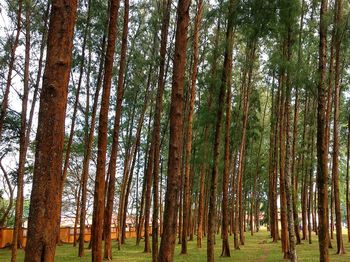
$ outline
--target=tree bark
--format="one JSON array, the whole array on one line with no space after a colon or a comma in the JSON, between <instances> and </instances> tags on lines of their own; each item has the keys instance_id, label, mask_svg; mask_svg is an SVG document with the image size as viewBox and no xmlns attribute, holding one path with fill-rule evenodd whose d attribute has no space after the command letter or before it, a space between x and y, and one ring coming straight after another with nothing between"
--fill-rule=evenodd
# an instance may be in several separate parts
<instances>
[{"instance_id":1,"label":"tree bark","mask_svg":"<svg viewBox=\"0 0 350 262\"><path fill-rule=\"evenodd\" d=\"M97 163L95 185L94 196L93 217L91 239L92 243L92 261L97 262L102 261L102 245L103 225L105 201L105 182L107 139L108 118L110 91L111 87L112 73L116 39L117 35L117 30L116 26L119 6L119 0L111 0L109 11L109 22L107 48L105 59L103 85L101 106L99 119L98 138L98 144Z\"/></svg>"},{"instance_id":2,"label":"tree bark","mask_svg":"<svg viewBox=\"0 0 350 262\"><path fill-rule=\"evenodd\" d=\"M318 230L320 258L320 262L330 262L328 248L329 239L328 232L328 211L327 213L328 202L328 150L326 146L327 135L324 127L326 122L325 115L325 99L326 81L327 39L327 24L326 20L327 10L327 0L322 0L320 8L320 22L319 33L320 37L319 50L319 66L318 70L319 74L319 80L317 98L318 103L317 118L317 179L318 201L318 217L319 225Z\"/></svg>"},{"instance_id":3,"label":"tree bark","mask_svg":"<svg viewBox=\"0 0 350 262\"><path fill-rule=\"evenodd\" d=\"M174 252L176 233L177 199L180 183L181 164L183 137L182 133L183 127L183 97L184 79L186 63L187 32L189 23L189 12L190 0L179 0L177 10L177 24L175 44L174 62L172 88L170 115L170 130L169 147L168 170L167 190L165 198L164 223L164 228L159 251L158 261L172 261Z\"/></svg>"},{"instance_id":4,"label":"tree bark","mask_svg":"<svg viewBox=\"0 0 350 262\"><path fill-rule=\"evenodd\" d=\"M196 85L198 70L199 46L199 34L201 25L202 11L202 0L197 0L197 10L195 18L194 30L193 39L192 70L190 86L190 99L188 112L186 140L186 144L185 148L186 152L185 169L184 183L183 206L183 220L182 241L181 254L187 254L187 237L190 220L189 212L190 212L190 179L191 159L193 134L193 121L194 107L196 92Z\"/></svg>"},{"instance_id":5,"label":"tree bark","mask_svg":"<svg viewBox=\"0 0 350 262\"><path fill-rule=\"evenodd\" d=\"M17 174L17 196L15 208L15 220L13 232L12 245L11 262L17 262L17 248L23 246L20 240L21 236L18 234L22 233L21 229L22 225L23 207L23 196L24 180L25 166L26 156L28 145L28 140L26 136L31 134L26 134L27 124L27 112L29 89L29 73L30 51L31 38L30 31L30 23L31 3L27 0L25 3L26 14L25 27L25 60L24 71L23 88L22 107L21 118L20 141L19 160L19 164Z\"/></svg>"},{"instance_id":6,"label":"tree bark","mask_svg":"<svg viewBox=\"0 0 350 262\"><path fill-rule=\"evenodd\" d=\"M116 165L118 153L118 141L120 126L120 122L122 110L123 92L124 78L126 62L127 42L128 33L129 13L129 0L124 0L124 17L122 34L122 38L120 60L118 75L117 90L117 102L115 110L112 147L110 157L108 168L108 177L109 177L107 190L106 196L106 200L104 213L103 230L105 243L104 250L104 259L111 260L112 258L111 233L111 225L112 215L114 203L115 181L116 171ZM119 227L118 248L120 248L120 243L123 230L122 224L123 220L121 219L119 222ZM122 200L120 204L122 207Z\"/></svg>"},{"instance_id":7,"label":"tree bark","mask_svg":"<svg viewBox=\"0 0 350 262\"><path fill-rule=\"evenodd\" d=\"M340 63L341 42L342 34L341 30L340 25L342 18L342 0L337 0L335 3L335 26L337 27L336 31L335 50L335 80L334 103L334 110L333 133L333 153L332 176L334 192L334 198L336 221L336 227L337 249L337 254L344 254L345 252L342 235L342 224L340 204L339 173L339 133L338 129L339 123L339 109L340 87L340 76L341 72Z\"/></svg>"},{"instance_id":8,"label":"tree bark","mask_svg":"<svg viewBox=\"0 0 350 262\"><path fill-rule=\"evenodd\" d=\"M54 261L57 236L59 230L60 208L61 204L60 193L62 165L62 159L64 140L64 128L68 86L71 63L71 58L73 43L73 32L75 23L77 7L77 0L71 1L53 1L51 10L48 37L48 44L46 64L43 80L43 86L41 94L38 127L36 141L37 141L32 191L28 225L28 234L25 257L25 261Z\"/></svg>"},{"instance_id":9,"label":"tree bark","mask_svg":"<svg viewBox=\"0 0 350 262\"><path fill-rule=\"evenodd\" d=\"M235 11L235 0L229 0L229 9L227 21L228 22L227 27L226 36L224 61L219 94L217 102L216 122L215 131L214 145L213 152L213 164L211 178L209 200L208 229L207 252L207 262L214 262L214 251L215 237L216 229L215 231L216 219L216 207L217 187L219 167L220 155L220 149L221 133L223 113L224 109L224 105L223 101L225 101L226 90L230 87L230 80L232 73L232 58L233 52L234 24L233 15ZM228 255L229 249L225 250L228 246L228 240L223 255Z\"/></svg>"},{"instance_id":10,"label":"tree bark","mask_svg":"<svg viewBox=\"0 0 350 262\"><path fill-rule=\"evenodd\" d=\"M200 166L200 173L199 198L198 209L197 232L197 247L200 248L202 247L202 239L204 234L203 230L205 222L205 201L206 197L205 190L206 176L208 167L207 160L208 156L209 136L209 131L210 123L206 122L204 129L204 136L203 157L203 161ZM218 45L220 33L220 19L218 19L218 22L215 37L214 47L213 62L211 68L211 76L210 91L214 90L215 84L215 79L217 71L218 50ZM209 93L208 98L208 110L210 113L212 106L212 97Z\"/></svg>"},{"instance_id":11,"label":"tree bark","mask_svg":"<svg viewBox=\"0 0 350 262\"><path fill-rule=\"evenodd\" d=\"M81 179L82 186L80 216L80 220L79 243L78 256L81 257L84 255L84 249L85 227L86 214L87 194L87 186L89 174L89 170L90 160L92 152L92 146L93 146L96 117L97 110L100 91L102 83L103 67L105 55L106 41L106 34L104 34L102 38L102 46L99 58L100 61L95 93L94 98L91 116L91 120L89 125L88 110L86 110L85 122L86 128L85 127L84 155L82 172ZM89 82L87 86L89 88Z\"/></svg>"},{"instance_id":12,"label":"tree bark","mask_svg":"<svg viewBox=\"0 0 350 262\"><path fill-rule=\"evenodd\" d=\"M160 212L161 210L161 204L158 203L158 185L160 154L161 147L160 142L161 114L163 110L163 96L165 85L166 74L165 70L166 60L166 55L169 26L171 6L172 0L163 0L163 18L161 32L160 55L159 67L158 84L156 100L155 108L153 136L154 150L153 176L154 180L153 193L153 209L152 232L152 262L158 262L158 232L159 226L158 221L158 217L160 217L162 222L162 211L159 215L158 205L160 205Z\"/></svg>"}]
</instances>

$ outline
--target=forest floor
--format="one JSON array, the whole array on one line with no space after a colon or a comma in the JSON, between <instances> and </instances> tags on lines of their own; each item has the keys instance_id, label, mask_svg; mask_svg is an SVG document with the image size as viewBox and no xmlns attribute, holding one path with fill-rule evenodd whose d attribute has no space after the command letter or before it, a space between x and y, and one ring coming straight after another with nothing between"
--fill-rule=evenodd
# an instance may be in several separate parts
<instances>
[{"instance_id":1,"label":"forest floor","mask_svg":"<svg viewBox=\"0 0 350 262\"><path fill-rule=\"evenodd\" d=\"M249 232L246 233L246 245L239 247L242 249L237 251L232 249L233 245L233 237L230 237L231 258L221 258L221 240L217 236L217 244L215 248L216 256L218 261L233 261L256 262L269 262L288 261L282 259L281 247L281 243L272 243L265 229L251 236ZM134 262L151 261L151 254L147 254L143 253L143 248L142 241L140 246L135 246L135 239L129 239L119 252L114 245L113 256L113 261L118 262ZM175 252L175 262L196 261L206 261L206 243L204 238L202 250L196 247L196 240L188 242L188 255L180 255L181 245L177 244ZM317 236L313 235L311 246L306 240L297 247L298 260L307 262L312 261L319 261ZM90 251L86 251L85 257L81 258L77 258L77 247L75 248L70 245L57 246L56 255L56 262L90 261ZM350 245L347 241L346 234L343 238L346 250L346 254L341 256L335 254L336 250L335 248L336 244L335 239L332 242L334 248L330 249L331 261L337 261L341 262L350 261ZM9 249L0 249L0 261L10 261L11 253ZM18 261L23 261L23 251L19 251Z\"/></svg>"}]
</instances>

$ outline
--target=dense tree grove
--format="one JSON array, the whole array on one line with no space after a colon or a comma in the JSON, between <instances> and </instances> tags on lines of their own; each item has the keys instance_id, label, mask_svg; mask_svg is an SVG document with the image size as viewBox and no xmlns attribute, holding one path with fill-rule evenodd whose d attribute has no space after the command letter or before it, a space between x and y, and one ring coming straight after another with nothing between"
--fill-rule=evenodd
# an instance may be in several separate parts
<instances>
[{"instance_id":1,"label":"dense tree grove","mask_svg":"<svg viewBox=\"0 0 350 262\"><path fill-rule=\"evenodd\" d=\"M310 245L317 234L320 261L330 261L330 247L342 256L350 240L350 88L350 2L341 0L152 0L2 0L0 4L1 21L0 32L0 102L0 227L13 227L11 250L12 262L18 261L18 250L25 248L25 261L54 261L56 246L61 244L60 225L71 224L74 231L74 246L78 257L92 257L92 261L112 260L112 249L124 250L127 229L136 228L135 244L144 246L144 253L152 253L152 261L173 261L176 243L181 244L181 254L190 254L188 243L196 238L197 249L206 249L207 261L216 261L215 245L221 244L221 257L230 257L233 252L245 252L246 234L253 235L264 227L272 242L281 242L281 258L298 261L297 244ZM85 246L86 232L91 229L89 247ZM117 242L113 245L113 233Z\"/></svg>"}]
</instances>

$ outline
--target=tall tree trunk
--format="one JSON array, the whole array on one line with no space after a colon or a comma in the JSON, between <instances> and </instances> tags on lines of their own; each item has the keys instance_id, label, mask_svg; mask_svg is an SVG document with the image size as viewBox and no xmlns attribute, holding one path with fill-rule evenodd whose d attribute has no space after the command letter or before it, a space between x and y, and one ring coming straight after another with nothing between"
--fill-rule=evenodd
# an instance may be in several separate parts
<instances>
[{"instance_id":1,"label":"tall tree trunk","mask_svg":"<svg viewBox=\"0 0 350 262\"><path fill-rule=\"evenodd\" d=\"M308 236L309 244L312 244L312 225L313 221L311 221L311 217L313 200L313 182L314 162L314 129L312 129L311 136L311 161L309 175L309 184L308 188L309 192L308 201ZM314 113L314 108L313 111Z\"/></svg>"},{"instance_id":2,"label":"tall tree trunk","mask_svg":"<svg viewBox=\"0 0 350 262\"><path fill-rule=\"evenodd\" d=\"M163 96L165 84L166 74L165 70L166 60L166 55L169 26L171 6L172 0L163 0L163 18L161 32L160 55L159 67L158 84L156 100L155 108L153 136L154 150L153 177L154 177L153 195L153 206L152 235L152 262L158 262L158 218L159 216L162 222L162 212L158 213L158 182L159 172L160 152L161 148L160 143L161 114L163 110ZM160 209L162 209L161 204L160 205ZM162 228L162 225L159 226ZM161 201L161 195L160 198Z\"/></svg>"},{"instance_id":3,"label":"tall tree trunk","mask_svg":"<svg viewBox=\"0 0 350 262\"><path fill-rule=\"evenodd\" d=\"M104 34L102 38L102 46L99 58L100 61L95 93L91 115L91 120L89 124L89 117L88 107L86 108L85 117L85 131L84 152L83 165L81 179L82 186L80 216L79 247L78 252L78 256L81 257L84 255L84 249L85 227L86 214L87 194L87 188L89 173L89 168L92 149L94 139L94 135L96 118L99 96L102 83L103 69L104 69L103 65L104 63L106 44L106 34ZM89 88L89 81L87 81L87 88ZM87 76L88 78L90 74L88 72Z\"/></svg>"},{"instance_id":4,"label":"tall tree trunk","mask_svg":"<svg viewBox=\"0 0 350 262\"><path fill-rule=\"evenodd\" d=\"M183 99L184 79L186 63L187 30L189 23L189 14L190 0L179 0L177 10L177 24L175 44L174 63L171 100L170 117L170 131L169 146L168 169L167 191L165 198L164 223L164 229L161 241L158 260L161 261L172 261L175 247L177 212L177 200L180 183L181 165L183 137L182 135L183 125Z\"/></svg>"},{"instance_id":5,"label":"tall tree trunk","mask_svg":"<svg viewBox=\"0 0 350 262\"><path fill-rule=\"evenodd\" d=\"M341 72L340 63L341 42L342 34L341 30L340 25L342 18L342 0L336 0L335 5L335 26L337 27L336 31L335 52L335 80L334 103L333 140L333 155L332 174L334 193L336 224L337 251L337 254L344 254L345 252L342 235L342 224L340 204L339 173L339 133L338 129L339 123L339 109L340 87L340 76Z\"/></svg>"},{"instance_id":6,"label":"tall tree trunk","mask_svg":"<svg viewBox=\"0 0 350 262\"><path fill-rule=\"evenodd\" d=\"M193 39L192 70L190 86L190 100L189 104L187 125L186 144L185 150L186 150L185 170L184 183L183 206L183 220L182 241L181 254L187 254L187 236L190 220L189 211L190 213L190 177L192 145L193 127L192 129L193 123L194 106L196 93L196 85L198 70L199 46L199 35L201 23L202 13L202 0L197 0L197 10L195 18L194 31Z\"/></svg>"},{"instance_id":7,"label":"tall tree trunk","mask_svg":"<svg viewBox=\"0 0 350 262\"><path fill-rule=\"evenodd\" d=\"M209 201L208 228L207 253L207 261L212 262L214 261L215 227L216 223L216 207L217 187L219 167L220 155L220 147L221 135L222 121L224 108L224 104L226 91L230 86L230 80L232 72L233 39L234 37L234 24L235 0L229 0L229 9L227 21L228 22L227 27L225 43L225 51L222 75L221 78L221 84L217 104L216 120L214 144L213 153L213 164L211 177ZM229 255L228 241L223 253L223 255Z\"/></svg>"},{"instance_id":8,"label":"tall tree trunk","mask_svg":"<svg viewBox=\"0 0 350 262\"><path fill-rule=\"evenodd\" d=\"M150 150L150 133L151 127L152 109L149 116L149 118L147 132L148 136L147 143L145 151L145 157L144 170L143 183L140 207L139 217L137 225L136 245L139 246L141 239L142 229L144 221L145 201L146 190L147 182L146 183L147 175L147 168L148 162L146 161L148 158L148 153Z\"/></svg>"},{"instance_id":9,"label":"tall tree trunk","mask_svg":"<svg viewBox=\"0 0 350 262\"><path fill-rule=\"evenodd\" d=\"M117 29L116 25L117 21L119 6L119 0L111 0L109 11L109 22L107 48L105 59L103 85L101 106L99 119L98 138L98 144L97 163L94 194L93 217L91 238L92 242L92 261L97 262L102 261L102 245L103 225L105 201L105 182L107 139L108 118L110 91L111 87L112 73L116 39L117 35Z\"/></svg>"},{"instance_id":10,"label":"tall tree trunk","mask_svg":"<svg viewBox=\"0 0 350 262\"><path fill-rule=\"evenodd\" d=\"M228 201L228 192L230 172L230 143L231 121L231 82L229 77L227 81L226 109L225 130L225 137L224 160L224 169L222 185L222 248L221 257L230 257L230 251L228 237L229 218Z\"/></svg>"},{"instance_id":11,"label":"tall tree trunk","mask_svg":"<svg viewBox=\"0 0 350 262\"><path fill-rule=\"evenodd\" d=\"M200 166L200 182L199 188L200 192L199 193L198 214L197 233L197 247L200 248L202 247L202 239L204 234L203 230L205 222L205 212L206 214L205 201L206 197L205 190L206 176L208 167L207 160L208 156L209 136L209 131L210 123L206 122L204 129L204 135L203 156L203 160ZM218 50L218 45L220 33L220 20L219 18L215 35L213 62L211 66L211 77L210 90L213 90L215 86L215 79L217 71ZM210 113L212 106L212 97L210 94L208 97L208 110Z\"/></svg>"},{"instance_id":12,"label":"tall tree trunk","mask_svg":"<svg viewBox=\"0 0 350 262\"><path fill-rule=\"evenodd\" d=\"M250 226L251 234L253 237L254 227L254 215L256 221L258 218L259 211L258 210L259 208L257 204L257 187L258 181L261 165L260 160L261 156L261 152L263 140L263 130L260 135L260 139L259 143L257 159L255 171L253 181L254 179L253 185L253 189L251 203L251 219ZM267 107L269 100L269 98L267 94L266 101L264 107L262 121L262 130L266 129L265 128L265 120ZM258 230L258 223L256 223L256 227Z\"/></svg>"},{"instance_id":13,"label":"tall tree trunk","mask_svg":"<svg viewBox=\"0 0 350 262\"><path fill-rule=\"evenodd\" d=\"M127 42L128 33L129 13L129 0L124 0L124 17L122 35L122 39L121 48L119 69L118 73L117 92L117 102L115 110L113 137L112 147L110 157L108 168L108 177L109 177L107 190L106 196L106 200L104 213L103 230L105 243L104 250L104 259L112 260L111 230L111 225L112 215L114 203L115 181L116 171L116 165L118 153L118 148L119 144L118 141L120 126L120 122L122 110L123 92L124 78L126 62ZM118 248L120 248L121 234L123 232L122 227L122 218L119 222L119 227ZM121 200L120 204L121 206L123 202Z\"/></svg>"},{"instance_id":14,"label":"tall tree trunk","mask_svg":"<svg viewBox=\"0 0 350 262\"><path fill-rule=\"evenodd\" d=\"M318 103L317 118L317 180L318 202L318 217L319 225L318 230L320 258L320 262L330 262L328 248L329 239L328 230L328 214L327 210L328 204L328 150L326 146L327 135L324 128L326 121L325 116L326 80L327 40L327 24L326 20L327 10L327 0L322 0L320 8L320 22L319 33L320 37L319 52L319 66L318 70L319 74L319 80L317 98Z\"/></svg>"},{"instance_id":15,"label":"tall tree trunk","mask_svg":"<svg viewBox=\"0 0 350 262\"><path fill-rule=\"evenodd\" d=\"M284 254L284 259L288 258L289 254L288 232L287 217L287 201L286 197L285 176L286 150L285 143L286 145L285 127L286 123L285 112L285 103L286 99L285 94L285 79L286 77L284 72L280 75L279 86L280 97L279 102L279 138L278 136L279 142L279 160L280 178L279 176L280 184L280 207L281 233L282 251ZM285 47L282 48L285 49Z\"/></svg>"},{"instance_id":16,"label":"tall tree trunk","mask_svg":"<svg viewBox=\"0 0 350 262\"><path fill-rule=\"evenodd\" d=\"M19 164L17 174L17 196L15 208L15 221L13 233L12 243L12 247L11 262L17 262L17 250L18 246L21 248L23 244L19 241L20 237L19 233L21 232L23 211L23 197L24 179L26 156L28 144L27 141L27 135L26 131L27 125L27 112L29 89L29 73L30 51L30 40L31 42L30 33L30 22L31 2L28 0L25 1L26 16L25 25L25 60L24 71L23 88L22 107L21 118L20 141Z\"/></svg>"},{"instance_id":17,"label":"tall tree trunk","mask_svg":"<svg viewBox=\"0 0 350 262\"><path fill-rule=\"evenodd\" d=\"M32 191L28 225L28 234L25 257L25 261L53 261L55 256L55 249L59 227L58 222L60 218L60 193L62 165L62 158L64 142L64 135L65 115L67 100L67 95L73 43L73 34L75 22L77 6L77 0L71 1L53 1L51 10L48 37L48 43L47 56L40 102L39 118L36 142L37 140Z\"/></svg>"},{"instance_id":18,"label":"tall tree trunk","mask_svg":"<svg viewBox=\"0 0 350 262\"><path fill-rule=\"evenodd\" d=\"M295 262L298 260L295 245L295 240L293 206L293 194L292 181L291 158L292 150L291 143L291 126L290 122L291 108L291 92L290 73L287 68L285 81L286 87L286 93L284 114L285 122L285 133L286 137L285 162L284 170L285 176L285 183L286 199L288 224L289 242L289 252L291 262ZM286 48L284 56L287 63L290 62L292 54L292 31L291 24L287 21L287 34L284 41L286 42ZM291 12L293 7L288 8L288 17L291 18Z\"/></svg>"},{"instance_id":19,"label":"tall tree trunk","mask_svg":"<svg viewBox=\"0 0 350 262\"><path fill-rule=\"evenodd\" d=\"M246 143L246 136L248 124L248 119L251 87L253 71L256 50L257 38L247 42L246 53L246 72L244 72L242 93L243 97L242 99L243 107L242 128L242 132L239 150L238 171L237 175L238 191L237 190L238 198L238 214L239 224L240 242L241 246L245 244L245 240L244 231L245 233L244 224L244 220L243 195L243 180L245 159Z\"/></svg>"},{"instance_id":20,"label":"tall tree trunk","mask_svg":"<svg viewBox=\"0 0 350 262\"><path fill-rule=\"evenodd\" d=\"M84 34L83 38L81 58L79 68L79 76L77 88L76 90L72 116L71 125L68 141L66 148L65 157L62 174L61 191L63 192L64 187L64 183L66 179L69 165L71 146L72 146L74 133L75 123L78 108L81 86L85 68L85 56L87 39L88 35L90 32L89 28L90 28L91 6L91 0L89 0L88 7L87 15L86 26L84 29Z\"/></svg>"}]
</instances>

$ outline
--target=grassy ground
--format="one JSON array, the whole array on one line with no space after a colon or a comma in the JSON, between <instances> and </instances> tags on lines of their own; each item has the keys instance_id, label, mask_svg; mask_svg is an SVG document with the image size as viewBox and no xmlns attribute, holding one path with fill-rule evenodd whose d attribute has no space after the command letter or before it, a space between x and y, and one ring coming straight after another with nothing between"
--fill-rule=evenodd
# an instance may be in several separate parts
<instances>
[{"instance_id":1,"label":"grassy ground","mask_svg":"<svg viewBox=\"0 0 350 262\"><path fill-rule=\"evenodd\" d=\"M246 244L241 246L241 250L237 251L232 250L233 242L233 237L230 237L231 254L231 258L220 258L221 248L221 242L218 236L215 249L217 261L230 261L261 262L273 262L284 261L282 258L281 247L281 243L272 243L265 230L262 230L251 237L247 231L246 238ZM113 256L113 261L117 262L134 262L151 261L151 255L143 253L143 246L135 247L135 239L128 239L126 244L119 252L114 245ZM180 255L180 245L176 245L175 256L175 262L192 261L206 261L206 242L204 241L202 250L196 247L196 241L190 241L188 249L188 255ZM90 251L86 251L86 254L84 258L77 258L77 248L73 248L72 245L64 245L62 246L58 246L56 252L56 261L68 262L79 261L90 261ZM317 236L313 236L313 242L310 246L305 240L303 244L297 246L297 250L299 261L319 261L318 250ZM346 251L345 255L339 256L335 254L335 248L330 249L331 261L337 261L341 262L350 261L350 244L345 240L347 239L344 234L344 240ZM2 249L0 252L0 261L10 261L10 249ZM20 252L18 261L23 261L23 251ZM334 247L336 244L334 239L332 242Z\"/></svg>"}]
</instances>

